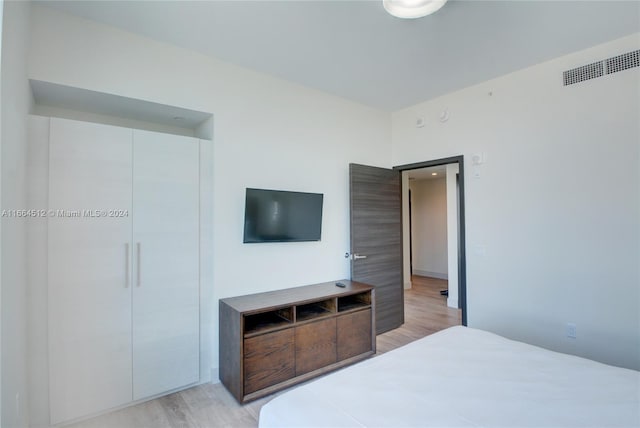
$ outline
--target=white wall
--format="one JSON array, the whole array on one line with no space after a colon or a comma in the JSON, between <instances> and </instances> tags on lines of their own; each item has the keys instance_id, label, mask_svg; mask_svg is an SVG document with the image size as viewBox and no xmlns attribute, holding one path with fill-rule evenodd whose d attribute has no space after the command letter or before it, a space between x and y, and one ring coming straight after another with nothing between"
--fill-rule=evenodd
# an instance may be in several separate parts
<instances>
[{"instance_id":1,"label":"white wall","mask_svg":"<svg viewBox=\"0 0 640 428\"><path fill-rule=\"evenodd\" d=\"M567 87L562 87L562 71L640 48L640 34L634 35L569 55L402 110L393 115L393 164L404 164L463 154L468 161L472 153L485 152L486 162L478 168L479 178L472 177L469 161L465 163L468 321L470 326L491 330L516 339L626 367L640 369L640 176L639 154L640 138L640 67ZM566 323L577 324L577 339L566 338ZM444 123L438 121L439 112L449 108L450 120ZM425 128L415 128L415 117L427 117Z\"/></svg>"},{"instance_id":2,"label":"white wall","mask_svg":"<svg viewBox=\"0 0 640 428\"><path fill-rule=\"evenodd\" d=\"M2 257L1 244L0 247L0 425L2 420L2 409L3 405L2 396L2 352ZM2 54L3 26L4 0L0 0L0 59ZM0 102L0 202L2 197L1 184L2 169L1 164L2 155L1 154L2 150L1 149L2 145L1 142L2 124L3 120L2 115L2 103ZM0 242L2 242L2 223L0 220ZM2 99L2 84L0 83L0 101ZM0 65L0 82L2 81L2 68Z\"/></svg>"},{"instance_id":3,"label":"white wall","mask_svg":"<svg viewBox=\"0 0 640 428\"><path fill-rule=\"evenodd\" d=\"M26 2L4 2L2 35L1 88L2 95L1 102L2 125L1 134L1 210L26 209L27 114L33 102L27 80L27 51L30 27L30 4ZM28 425L27 404L27 339L26 234L26 221L22 218L2 217L1 321L2 357L1 365L2 377L2 427L20 427Z\"/></svg>"},{"instance_id":4,"label":"white wall","mask_svg":"<svg viewBox=\"0 0 640 428\"><path fill-rule=\"evenodd\" d=\"M49 420L48 383L41 383L48 378L48 287L47 281L48 275L47 267L48 259L48 218L41 217L27 219L27 249L29 256L27 278L28 285L27 294L27 335L29 384L29 416L30 427L47 426ZM27 206L32 209L44 209L48 208L49 142L50 118L29 115L28 123L27 190Z\"/></svg>"},{"instance_id":5,"label":"white wall","mask_svg":"<svg viewBox=\"0 0 640 428\"><path fill-rule=\"evenodd\" d=\"M446 279L448 274L447 225L447 199L446 178L441 178L410 181L412 216L412 242L413 274L418 275Z\"/></svg>"},{"instance_id":6,"label":"white wall","mask_svg":"<svg viewBox=\"0 0 640 428\"><path fill-rule=\"evenodd\" d=\"M213 289L216 309L213 314L212 360L209 366L217 368L217 300L223 297L284 288L349 277L349 262L343 256L349 249L348 163L353 162L386 167L390 166L390 114L372 109L309 89L113 28L40 7L34 7L29 68L29 78L214 113L214 186L211 196L214 206ZM242 244L245 187L256 187L325 193L322 241L305 243Z\"/></svg>"}]
</instances>

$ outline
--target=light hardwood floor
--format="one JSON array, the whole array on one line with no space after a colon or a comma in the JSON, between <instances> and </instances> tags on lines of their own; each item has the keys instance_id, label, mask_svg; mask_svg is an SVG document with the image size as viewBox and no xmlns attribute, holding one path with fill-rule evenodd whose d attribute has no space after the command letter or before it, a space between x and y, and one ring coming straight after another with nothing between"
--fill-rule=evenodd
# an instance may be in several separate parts
<instances>
[{"instance_id":1,"label":"light hardwood floor","mask_svg":"<svg viewBox=\"0 0 640 428\"><path fill-rule=\"evenodd\" d=\"M256 427L261 407L277 395L275 394L244 405L238 404L222 385L218 383L201 385L163 397L71 425L74 428L168 428ZM405 291L405 325L377 337L377 354L381 354L438 331L460 323L461 317L460 310L448 308L446 304L446 297L440 295L439 291L447 288L447 281L438 279L413 276L412 280L413 288Z\"/></svg>"},{"instance_id":2,"label":"light hardwood floor","mask_svg":"<svg viewBox=\"0 0 640 428\"><path fill-rule=\"evenodd\" d=\"M412 280L412 288L405 291L405 323L400 327L377 337L377 353L380 354L404 345L413 341L449 327L461 324L461 310L447 307L446 297L440 295L440 290L447 290L447 281L439 279L417 276L413 275Z\"/></svg>"}]
</instances>

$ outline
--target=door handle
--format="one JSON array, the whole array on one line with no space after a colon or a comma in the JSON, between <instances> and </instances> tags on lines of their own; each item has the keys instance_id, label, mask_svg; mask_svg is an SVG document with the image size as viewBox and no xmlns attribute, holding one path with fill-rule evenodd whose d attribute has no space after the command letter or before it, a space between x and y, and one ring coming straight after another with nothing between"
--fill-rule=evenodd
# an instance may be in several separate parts
<instances>
[{"instance_id":1,"label":"door handle","mask_svg":"<svg viewBox=\"0 0 640 428\"><path fill-rule=\"evenodd\" d=\"M356 254L355 253L351 255L352 260L366 259L367 257L366 255L362 255Z\"/></svg>"},{"instance_id":2,"label":"door handle","mask_svg":"<svg viewBox=\"0 0 640 428\"><path fill-rule=\"evenodd\" d=\"M141 268L140 270L141 264L141 243L137 241L136 245L137 249L137 281L136 286L139 287L141 286Z\"/></svg>"}]
</instances>

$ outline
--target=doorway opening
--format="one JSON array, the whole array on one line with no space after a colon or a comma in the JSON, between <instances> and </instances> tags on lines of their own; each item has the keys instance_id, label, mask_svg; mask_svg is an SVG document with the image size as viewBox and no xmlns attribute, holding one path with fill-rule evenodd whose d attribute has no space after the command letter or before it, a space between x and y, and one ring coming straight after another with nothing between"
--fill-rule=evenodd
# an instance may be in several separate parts
<instances>
[{"instance_id":1,"label":"doorway opening","mask_svg":"<svg viewBox=\"0 0 640 428\"><path fill-rule=\"evenodd\" d=\"M464 164L463 156L452 157L393 167L402 174L403 220L403 280L404 288L410 288L412 284L412 274L416 275L417 283L424 284L423 278L434 278L429 284L436 287L440 284L442 294L446 294L446 305L451 308L460 308L462 325L467 325L466 272L464 206ZM428 220L422 224L416 222L416 213L420 214L421 206L429 211ZM439 206L428 206L419 199L423 195L434 201L439 200ZM422 232L427 229L431 230L430 237L426 243Z\"/></svg>"}]
</instances>

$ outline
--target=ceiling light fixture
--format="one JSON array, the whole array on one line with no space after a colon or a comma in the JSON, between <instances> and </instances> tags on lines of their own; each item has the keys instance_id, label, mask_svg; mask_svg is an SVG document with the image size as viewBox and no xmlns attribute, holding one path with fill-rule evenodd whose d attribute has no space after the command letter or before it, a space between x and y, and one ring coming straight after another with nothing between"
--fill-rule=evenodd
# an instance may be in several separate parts
<instances>
[{"instance_id":1,"label":"ceiling light fixture","mask_svg":"<svg viewBox=\"0 0 640 428\"><path fill-rule=\"evenodd\" d=\"M438 11L448 0L383 0L383 5L386 11L392 15L399 18L411 19L423 17Z\"/></svg>"},{"instance_id":2,"label":"ceiling light fixture","mask_svg":"<svg viewBox=\"0 0 640 428\"><path fill-rule=\"evenodd\" d=\"M435 176L439 175L436 173L438 172L434 172L430 175Z\"/></svg>"}]
</instances>

